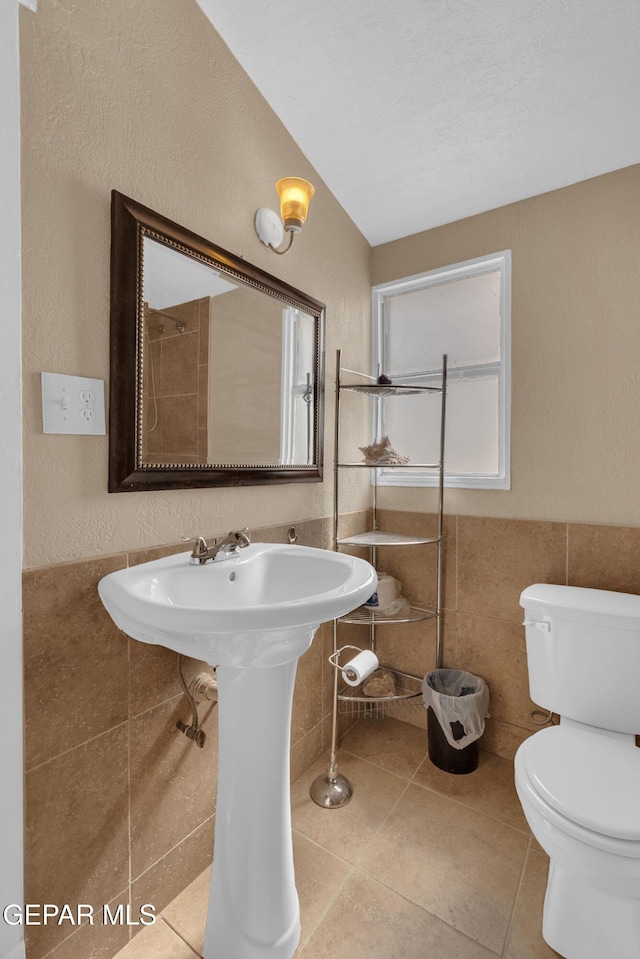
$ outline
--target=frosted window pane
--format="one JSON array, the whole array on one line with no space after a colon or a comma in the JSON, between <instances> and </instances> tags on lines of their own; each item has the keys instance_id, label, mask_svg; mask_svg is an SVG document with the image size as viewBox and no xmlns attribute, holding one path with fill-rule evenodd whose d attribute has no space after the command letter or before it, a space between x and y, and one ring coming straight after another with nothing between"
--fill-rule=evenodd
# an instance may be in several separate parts
<instances>
[{"instance_id":1,"label":"frosted window pane","mask_svg":"<svg viewBox=\"0 0 640 959\"><path fill-rule=\"evenodd\" d=\"M448 389L445 458L445 472L459 474L497 474L499 469L498 436L498 376L492 376L450 381ZM389 435L393 448L410 457L411 463L436 463L439 458L440 403L438 397L427 395L394 398L385 402L383 433Z\"/></svg>"},{"instance_id":2,"label":"frosted window pane","mask_svg":"<svg viewBox=\"0 0 640 959\"><path fill-rule=\"evenodd\" d=\"M493 271L439 284L385 298L385 316L388 339L388 372L397 373L440 368L442 353L448 353L450 367L500 361L500 270Z\"/></svg>"},{"instance_id":3,"label":"frosted window pane","mask_svg":"<svg viewBox=\"0 0 640 959\"><path fill-rule=\"evenodd\" d=\"M510 317L511 253L507 250L376 286L373 295L374 341L373 374L386 373L397 384L440 387L443 353L448 355L447 408L445 436L445 485L465 488L508 489L510 485ZM388 434L392 445L417 465L437 465L440 455L441 402L438 394L388 398L373 417L378 437ZM433 486L437 481L437 470L396 470L386 469L377 474L380 485Z\"/></svg>"}]
</instances>

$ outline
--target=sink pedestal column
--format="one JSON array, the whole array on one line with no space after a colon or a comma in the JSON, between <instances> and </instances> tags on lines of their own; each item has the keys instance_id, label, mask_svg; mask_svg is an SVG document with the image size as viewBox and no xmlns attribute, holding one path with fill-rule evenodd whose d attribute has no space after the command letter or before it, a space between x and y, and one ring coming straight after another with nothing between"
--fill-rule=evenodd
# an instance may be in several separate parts
<instances>
[{"instance_id":1,"label":"sink pedestal column","mask_svg":"<svg viewBox=\"0 0 640 959\"><path fill-rule=\"evenodd\" d=\"M213 872L203 959L293 959L300 936L299 904L295 886L292 847L289 770L290 722L297 659L310 647L318 624L346 614L370 597L376 586L376 571L365 560L328 550L294 545L253 543L213 562L192 565L187 552L114 571L101 579L98 588L103 603L118 627L140 642L163 645L177 652L218 666L219 730L218 795Z\"/></svg>"},{"instance_id":2,"label":"sink pedestal column","mask_svg":"<svg viewBox=\"0 0 640 959\"><path fill-rule=\"evenodd\" d=\"M203 957L209 959L292 959L300 938L299 905L294 876L291 827L289 766L290 728L293 691L299 646L294 660L280 665L241 668L218 665L219 728L218 789L213 870ZM305 650L310 645L314 630L306 629Z\"/></svg>"}]
</instances>

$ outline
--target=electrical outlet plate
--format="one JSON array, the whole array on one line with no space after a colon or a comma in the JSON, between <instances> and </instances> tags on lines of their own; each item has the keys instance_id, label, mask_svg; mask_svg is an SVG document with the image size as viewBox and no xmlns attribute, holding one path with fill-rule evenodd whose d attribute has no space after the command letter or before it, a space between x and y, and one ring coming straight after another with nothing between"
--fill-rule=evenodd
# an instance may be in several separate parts
<instances>
[{"instance_id":1,"label":"electrical outlet plate","mask_svg":"<svg viewBox=\"0 0 640 959\"><path fill-rule=\"evenodd\" d=\"M106 433L105 423L104 380L69 375L41 372L43 415L43 433L102 435Z\"/></svg>"}]
</instances>

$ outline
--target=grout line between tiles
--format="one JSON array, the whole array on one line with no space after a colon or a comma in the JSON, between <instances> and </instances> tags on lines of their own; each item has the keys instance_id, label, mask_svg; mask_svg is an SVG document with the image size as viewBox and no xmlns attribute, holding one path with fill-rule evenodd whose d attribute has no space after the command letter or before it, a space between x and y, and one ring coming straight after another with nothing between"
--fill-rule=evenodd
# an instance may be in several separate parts
<instances>
[{"instance_id":1,"label":"grout line between tiles","mask_svg":"<svg viewBox=\"0 0 640 959\"><path fill-rule=\"evenodd\" d=\"M411 785L411 781L406 781L406 785L398 797L396 801L392 804L387 813L381 821L375 831L371 835L368 842L363 848L353 863L354 867L357 867L372 844L373 840L377 837L385 825L394 810L404 797L407 791Z\"/></svg>"},{"instance_id":2,"label":"grout line between tiles","mask_svg":"<svg viewBox=\"0 0 640 959\"><path fill-rule=\"evenodd\" d=\"M45 954L41 959L50 959L50 957L55 957L55 953L76 934L82 929L86 927L89 923L83 921L80 925L73 929L70 934L54 946L52 950ZM128 887L126 887L109 901L114 902L119 899L128 892Z\"/></svg>"},{"instance_id":3,"label":"grout line between tiles","mask_svg":"<svg viewBox=\"0 0 640 959\"><path fill-rule=\"evenodd\" d=\"M345 858L333 849L330 848L322 844L319 840L315 839L308 835L299 828L294 828L292 831L311 843L323 852L330 855L342 863L351 868L354 866L353 862Z\"/></svg>"},{"instance_id":4,"label":"grout line between tiles","mask_svg":"<svg viewBox=\"0 0 640 959\"><path fill-rule=\"evenodd\" d=\"M520 828L474 806L465 803L456 797L451 796L441 792L436 788L412 780L410 785L414 785L419 788L432 793L440 797L450 801L463 808L476 814L483 816L491 821L525 835L530 838L531 834L527 827Z\"/></svg>"},{"instance_id":5,"label":"grout line between tiles","mask_svg":"<svg viewBox=\"0 0 640 959\"><path fill-rule=\"evenodd\" d=\"M325 716L323 716L312 726L297 739L291 742L291 749L300 743L308 736L320 727L325 720L330 717L330 712ZM300 774L302 775L308 770L305 770ZM314 759L310 765L311 766L316 760Z\"/></svg>"},{"instance_id":6,"label":"grout line between tiles","mask_svg":"<svg viewBox=\"0 0 640 959\"><path fill-rule=\"evenodd\" d=\"M504 956L509 945L512 930L515 920L515 916L521 892L524 882L525 873L530 857L532 846L532 838L530 835L522 867L519 882L516 891L508 924L502 951L501 955Z\"/></svg>"},{"instance_id":7,"label":"grout line between tiles","mask_svg":"<svg viewBox=\"0 0 640 959\"><path fill-rule=\"evenodd\" d=\"M390 807L387 813L372 833L368 842L354 861L350 861L343 858L333 850L328 848L318 841L313 839L301 830L297 828L293 830L324 850L352 867L354 867L359 862L370 846L372 841L376 837L398 803L403 797L411 784L411 780L401 777L365 760L353 753L350 753L354 758L401 780L405 785L395 802ZM349 750L341 750L345 753Z\"/></svg>"},{"instance_id":8,"label":"grout line between tiles","mask_svg":"<svg viewBox=\"0 0 640 959\"><path fill-rule=\"evenodd\" d=\"M184 695L182 692L178 692L164 700L160 701L138 713L131 714L130 719L133 720L137 719L152 711L160 706L166 705L174 700L178 700Z\"/></svg>"},{"instance_id":9,"label":"grout line between tiles","mask_svg":"<svg viewBox=\"0 0 640 959\"><path fill-rule=\"evenodd\" d=\"M55 954L61 947L69 942L73 935L77 934L80 930L86 924L84 923L80 926L79 926L71 931L70 934L54 946L54 948L42 956L41 959L55 959Z\"/></svg>"},{"instance_id":10,"label":"grout line between tiles","mask_svg":"<svg viewBox=\"0 0 640 959\"><path fill-rule=\"evenodd\" d=\"M479 619L485 619L491 621L501 622L516 626L521 626L522 622L518 619L510 619L503 617L486 615L486 613L480 613L470 610L458 608L455 612L462 615L475 617Z\"/></svg>"},{"instance_id":11,"label":"grout line between tiles","mask_svg":"<svg viewBox=\"0 0 640 959\"><path fill-rule=\"evenodd\" d=\"M71 753L75 750L85 746L108 734L113 732L123 726L127 725L128 720L124 720L90 738L72 746L65 750L25 770L25 776L37 771L43 767Z\"/></svg>"},{"instance_id":12,"label":"grout line between tiles","mask_svg":"<svg viewBox=\"0 0 640 959\"><path fill-rule=\"evenodd\" d=\"M297 827L292 827L292 833L296 834L312 844L323 852L330 855L351 868L353 867L353 862L346 859L334 850L329 848L321 843L319 840L315 839L308 835L301 829Z\"/></svg>"},{"instance_id":13,"label":"grout line between tiles","mask_svg":"<svg viewBox=\"0 0 640 959\"><path fill-rule=\"evenodd\" d=\"M432 787L428 787L416 781L415 778L420 769L428 759L428 749L412 775L408 778L402 775L393 772L369 759L365 758L343 746L339 746L339 751L345 753L382 771L391 775L427 789L447 798L453 798ZM530 733L535 730L512 723L507 723L503 720L495 720ZM511 825L510 823L504 823L504 820L494 819L498 822L509 825L517 831L530 835L530 830ZM504 757L489 750L486 751L512 763L514 761L508 757ZM453 801L457 801L466 808L475 809L475 807L466 805L458 800ZM481 813L492 820L495 818L487 813Z\"/></svg>"},{"instance_id":14,"label":"grout line between tiles","mask_svg":"<svg viewBox=\"0 0 640 959\"><path fill-rule=\"evenodd\" d=\"M369 880L379 884L392 893L405 901L413 908L417 909L431 917L437 922L446 926L458 935L475 946L479 946L489 954L497 957L503 955L503 951L499 954L483 943L469 935L451 923L417 903L377 876L372 876L359 866L355 866L353 871Z\"/></svg>"},{"instance_id":15,"label":"grout line between tiles","mask_svg":"<svg viewBox=\"0 0 640 959\"><path fill-rule=\"evenodd\" d=\"M347 883L353 875L355 871L353 864L349 863L349 871L344 878L337 886L334 893L327 902L326 906L313 926L307 935L305 934L304 938L301 936L296 955L303 950L323 921L326 915L336 902L342 893ZM326 852L327 851L324 847L320 847ZM346 862L344 859L340 861Z\"/></svg>"},{"instance_id":16,"label":"grout line between tiles","mask_svg":"<svg viewBox=\"0 0 640 959\"><path fill-rule=\"evenodd\" d=\"M459 581L458 569L459 565L458 561L460 540L459 535L459 517L457 513L455 516L455 611L457 616L459 605ZM455 647L454 651L456 658L458 654L457 643L457 619L456 621L456 630Z\"/></svg>"},{"instance_id":17,"label":"grout line between tiles","mask_svg":"<svg viewBox=\"0 0 640 959\"><path fill-rule=\"evenodd\" d=\"M159 920L164 923L171 931L173 933L186 944L188 948L191 949L194 955L201 959L201 954L195 950L193 946L178 930L174 928L168 920L162 915ZM117 959L117 956L114 958Z\"/></svg>"},{"instance_id":18,"label":"grout line between tiles","mask_svg":"<svg viewBox=\"0 0 640 959\"><path fill-rule=\"evenodd\" d=\"M408 783L412 783L412 777L403 776L390 770L389 769L361 756L345 747L343 747L338 751L348 754L362 762L366 763L385 773ZM418 764L415 771L412 776L416 774L418 770L421 766L424 760L423 758Z\"/></svg>"},{"instance_id":19,"label":"grout line between tiles","mask_svg":"<svg viewBox=\"0 0 640 959\"><path fill-rule=\"evenodd\" d=\"M187 834L178 842L144 870L139 874L132 878L132 882L136 882L140 879L165 858L210 821L215 819L215 811L213 814L198 824L192 831Z\"/></svg>"}]
</instances>

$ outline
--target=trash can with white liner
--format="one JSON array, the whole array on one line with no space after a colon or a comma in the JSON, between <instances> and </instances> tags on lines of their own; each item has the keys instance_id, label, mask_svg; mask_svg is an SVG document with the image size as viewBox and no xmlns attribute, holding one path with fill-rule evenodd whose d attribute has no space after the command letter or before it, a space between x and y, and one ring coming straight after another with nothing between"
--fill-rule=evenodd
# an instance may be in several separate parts
<instances>
[{"instance_id":1,"label":"trash can with white liner","mask_svg":"<svg viewBox=\"0 0 640 959\"><path fill-rule=\"evenodd\" d=\"M455 774L464 774L472 772L477 768L479 759L479 741L484 731L485 720L488 716L489 693L487 685L482 678L461 670L441 668L428 673L423 682L423 695L427 716L428 751L431 762L444 771Z\"/></svg>"}]
</instances>

